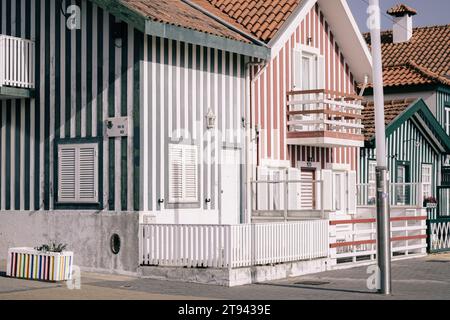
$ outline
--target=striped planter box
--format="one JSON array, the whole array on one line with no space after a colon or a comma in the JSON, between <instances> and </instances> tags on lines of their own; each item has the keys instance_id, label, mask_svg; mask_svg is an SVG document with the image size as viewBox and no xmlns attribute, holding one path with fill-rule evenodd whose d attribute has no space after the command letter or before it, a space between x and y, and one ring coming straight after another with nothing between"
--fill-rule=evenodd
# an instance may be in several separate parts
<instances>
[{"instance_id":1,"label":"striped planter box","mask_svg":"<svg viewBox=\"0 0 450 320\"><path fill-rule=\"evenodd\" d=\"M38 280L53 281L63 281L71 279L73 258L73 252L65 251L61 253L47 252L41 252L31 248L12 248L8 250L7 267L7 276L12 277Z\"/></svg>"}]
</instances>

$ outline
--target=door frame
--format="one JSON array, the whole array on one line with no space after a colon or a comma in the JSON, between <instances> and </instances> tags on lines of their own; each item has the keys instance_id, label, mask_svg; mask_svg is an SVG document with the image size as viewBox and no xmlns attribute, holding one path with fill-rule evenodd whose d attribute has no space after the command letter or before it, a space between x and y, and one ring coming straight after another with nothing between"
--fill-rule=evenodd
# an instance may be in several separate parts
<instances>
[{"instance_id":1,"label":"door frame","mask_svg":"<svg viewBox=\"0 0 450 320\"><path fill-rule=\"evenodd\" d=\"M219 224L222 224L223 213L222 192L222 159L224 150L233 150L238 152L238 158L239 162L237 163L239 174L238 173L239 196L239 208L238 212L239 216L239 224L244 223L245 219L244 212L244 198L245 188L243 182L245 179L244 175L245 173L244 167L242 147L232 144L223 144L220 150L220 161L218 171L218 182L217 191L219 196L218 198Z\"/></svg>"}]
</instances>

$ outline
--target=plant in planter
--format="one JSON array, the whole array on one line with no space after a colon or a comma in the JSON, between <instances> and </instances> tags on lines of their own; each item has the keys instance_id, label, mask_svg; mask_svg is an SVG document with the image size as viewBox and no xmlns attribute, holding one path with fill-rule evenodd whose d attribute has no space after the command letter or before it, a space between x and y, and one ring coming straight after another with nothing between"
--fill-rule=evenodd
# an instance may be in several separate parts
<instances>
[{"instance_id":1,"label":"plant in planter","mask_svg":"<svg viewBox=\"0 0 450 320\"><path fill-rule=\"evenodd\" d=\"M436 208L437 206L437 199L435 197L431 196L427 197L426 197L423 202L423 207L430 208Z\"/></svg>"},{"instance_id":2,"label":"plant in planter","mask_svg":"<svg viewBox=\"0 0 450 320\"><path fill-rule=\"evenodd\" d=\"M73 260L73 252L65 251L67 245L59 243L59 244L53 242L51 243L42 245L34 248L11 248L8 250L7 267L7 276L20 278L51 281L62 281L71 279Z\"/></svg>"}]
</instances>

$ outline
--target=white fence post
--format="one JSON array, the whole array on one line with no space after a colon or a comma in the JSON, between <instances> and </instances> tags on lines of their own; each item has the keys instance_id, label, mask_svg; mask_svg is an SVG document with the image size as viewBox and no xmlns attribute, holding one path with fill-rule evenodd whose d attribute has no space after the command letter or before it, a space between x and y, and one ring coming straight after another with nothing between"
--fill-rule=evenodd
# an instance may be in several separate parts
<instances>
[{"instance_id":1,"label":"white fence post","mask_svg":"<svg viewBox=\"0 0 450 320\"><path fill-rule=\"evenodd\" d=\"M323 257L327 257L329 244L328 237L328 220L323 220L294 222L232 225L168 225L146 224L141 225L139 229L140 245L140 265L161 265L187 267L203 267L230 268L288 262Z\"/></svg>"}]
</instances>

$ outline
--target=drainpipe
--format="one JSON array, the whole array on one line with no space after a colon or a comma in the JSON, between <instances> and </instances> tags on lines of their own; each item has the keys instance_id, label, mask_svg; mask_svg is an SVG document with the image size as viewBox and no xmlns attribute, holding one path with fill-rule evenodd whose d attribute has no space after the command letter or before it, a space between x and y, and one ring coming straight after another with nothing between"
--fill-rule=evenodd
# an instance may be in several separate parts
<instances>
[{"instance_id":1,"label":"drainpipe","mask_svg":"<svg viewBox=\"0 0 450 320\"><path fill-rule=\"evenodd\" d=\"M364 77L364 82L360 92L359 95L360 96L362 97L364 94L364 92L367 87L369 81L369 77L370 76L366 75Z\"/></svg>"}]
</instances>

